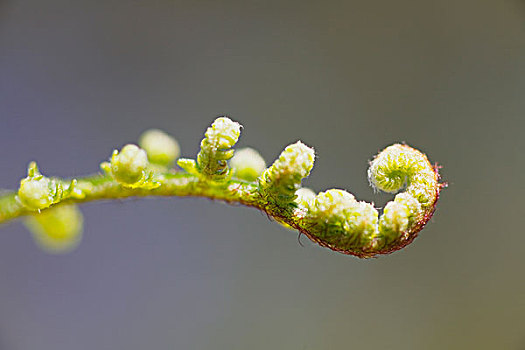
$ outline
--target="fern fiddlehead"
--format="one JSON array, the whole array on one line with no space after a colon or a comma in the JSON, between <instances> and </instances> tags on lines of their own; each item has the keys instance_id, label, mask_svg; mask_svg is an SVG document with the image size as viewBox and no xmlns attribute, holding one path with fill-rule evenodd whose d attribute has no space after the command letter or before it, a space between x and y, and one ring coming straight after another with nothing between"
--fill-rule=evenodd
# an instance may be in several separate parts
<instances>
[{"instance_id":1,"label":"fern fiddlehead","mask_svg":"<svg viewBox=\"0 0 525 350\"><path fill-rule=\"evenodd\" d=\"M18 192L0 194L0 223L20 217L25 217L25 222L39 244L48 251L57 252L70 250L78 244L82 231L82 215L75 204L93 200L153 196L198 196L251 206L263 211L285 226L297 230L318 244L336 251L360 257L370 257L399 250L411 242L432 216L441 190L444 185L440 183L437 167L432 166L424 154L408 145L398 144L387 147L372 160L368 172L370 184L376 189L393 193L405 189L386 205L381 216L372 204L355 200L353 195L342 189L331 189L317 194L308 188L301 187L302 180L309 175L314 163L315 154L313 149L299 141L286 147L277 160L267 169L264 160L256 150L247 148L235 152L233 148L239 138L241 125L226 117L220 117L207 129L196 159L181 158L177 160L180 170L171 167L181 152L175 139L159 130L146 131L140 138L139 145L126 145L119 151L115 149L109 161L100 165L104 173L68 180L47 177L41 174L34 162L30 163L27 177L21 180Z\"/></svg>"}]
</instances>

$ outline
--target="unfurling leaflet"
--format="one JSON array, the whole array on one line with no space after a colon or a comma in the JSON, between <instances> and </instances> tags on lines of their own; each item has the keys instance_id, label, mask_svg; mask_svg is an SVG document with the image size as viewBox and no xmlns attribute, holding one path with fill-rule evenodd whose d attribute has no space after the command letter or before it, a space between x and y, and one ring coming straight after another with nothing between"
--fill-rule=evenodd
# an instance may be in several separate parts
<instances>
[{"instance_id":1,"label":"unfurling leaflet","mask_svg":"<svg viewBox=\"0 0 525 350\"><path fill-rule=\"evenodd\" d=\"M439 176L436 168L431 165L426 156L417 150L406 145L396 144L388 147L378 154L370 164L369 175L370 183L378 189L390 192L396 192L406 187L405 192L396 195L394 200L386 204L380 218L377 210L369 203L356 201L353 195L343 190L331 190L318 194L307 210L302 213L302 218L298 223L299 229L310 238L322 245L341 252L363 257L367 257L391 252L402 248L413 240L433 214L442 184L439 184Z\"/></svg>"},{"instance_id":2,"label":"unfurling leaflet","mask_svg":"<svg viewBox=\"0 0 525 350\"><path fill-rule=\"evenodd\" d=\"M226 117L218 117L207 130L204 138L200 143L201 148L196 160L184 159L179 160L178 165L190 173L199 174L205 179L217 181L223 181L229 178L230 172L227 161L233 157L234 151L232 148L238 141L240 134L241 125Z\"/></svg>"},{"instance_id":3,"label":"unfurling leaflet","mask_svg":"<svg viewBox=\"0 0 525 350\"><path fill-rule=\"evenodd\" d=\"M281 207L292 203L296 196L296 192L301 186L301 181L309 175L314 163L315 154L313 149L299 141L286 147L279 157L269 168L264 171L259 179L259 186L261 194L270 204L274 204Z\"/></svg>"}]
</instances>

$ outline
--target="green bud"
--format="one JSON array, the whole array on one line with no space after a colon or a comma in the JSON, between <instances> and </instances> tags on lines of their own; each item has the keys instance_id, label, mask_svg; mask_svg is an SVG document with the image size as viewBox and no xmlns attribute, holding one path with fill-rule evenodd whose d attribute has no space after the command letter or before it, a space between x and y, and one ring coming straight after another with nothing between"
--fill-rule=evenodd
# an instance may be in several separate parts
<instances>
[{"instance_id":1,"label":"green bud","mask_svg":"<svg viewBox=\"0 0 525 350\"><path fill-rule=\"evenodd\" d=\"M364 202L357 202L353 195L343 190L336 189L332 189L325 192L319 193L311 204L304 220L313 236L333 247L344 250L358 250L366 246L370 245L377 232L378 214L375 208L371 204Z\"/></svg>"},{"instance_id":2,"label":"green bud","mask_svg":"<svg viewBox=\"0 0 525 350\"><path fill-rule=\"evenodd\" d=\"M201 142L201 149L197 156L197 166L198 170L201 174L214 180L224 180L229 174L229 170L227 161L232 158L235 150L231 149L239 139L240 133L241 125L226 117L218 117L212 124L205 133L205 137Z\"/></svg>"},{"instance_id":3,"label":"green bud","mask_svg":"<svg viewBox=\"0 0 525 350\"><path fill-rule=\"evenodd\" d=\"M294 200L296 191L300 188L302 179L308 176L314 164L315 154L313 149L299 141L286 147L283 151L278 159L267 169L263 173L259 179L260 190L265 195L269 196L272 201L282 204L288 203Z\"/></svg>"},{"instance_id":4,"label":"green bud","mask_svg":"<svg viewBox=\"0 0 525 350\"><path fill-rule=\"evenodd\" d=\"M16 198L26 209L33 210L40 210L45 209L69 197L80 199L85 197L85 193L83 193L81 189L77 187L77 180L73 179L68 182L55 178L47 178L40 173L35 162L30 162L28 169L28 176L21 180L19 189Z\"/></svg>"},{"instance_id":5,"label":"green bud","mask_svg":"<svg viewBox=\"0 0 525 350\"><path fill-rule=\"evenodd\" d=\"M54 203L54 192L52 188L50 179L42 176L37 177L28 177L21 180L18 192L18 197L21 203L27 208L31 210L39 210L47 208Z\"/></svg>"},{"instance_id":6,"label":"green bud","mask_svg":"<svg viewBox=\"0 0 525 350\"><path fill-rule=\"evenodd\" d=\"M68 252L77 247L81 240L83 224L83 218L82 214L76 205L64 205L66 204L53 207L27 217L24 222L26 226L30 231L36 243L45 251L51 253L61 253Z\"/></svg>"},{"instance_id":7,"label":"green bud","mask_svg":"<svg viewBox=\"0 0 525 350\"><path fill-rule=\"evenodd\" d=\"M358 242L355 243L356 247L367 247L378 234L378 212L372 204L362 201L356 203L352 209L347 213L347 221L345 227L346 234L350 237L358 237ZM354 243L350 244L353 246Z\"/></svg>"},{"instance_id":8,"label":"green bud","mask_svg":"<svg viewBox=\"0 0 525 350\"><path fill-rule=\"evenodd\" d=\"M146 151L149 162L160 165L165 166L171 165L180 155L180 147L177 141L173 137L158 129L151 129L146 131L139 137L139 146Z\"/></svg>"},{"instance_id":9,"label":"green bud","mask_svg":"<svg viewBox=\"0 0 525 350\"><path fill-rule=\"evenodd\" d=\"M410 225L411 224L421 219L423 213L422 211L422 207L418 200L408 193L404 192L405 193L400 193L395 196L394 202L402 205L406 207L408 211L409 215L408 216Z\"/></svg>"},{"instance_id":10,"label":"green bud","mask_svg":"<svg viewBox=\"0 0 525 350\"><path fill-rule=\"evenodd\" d=\"M27 177L21 180L17 196L18 201L26 208L30 210L39 210L44 209L58 202L74 190L73 181L71 186L66 188L66 192L64 192L64 186L59 180L47 178L40 173L36 162L30 162L28 168Z\"/></svg>"},{"instance_id":11,"label":"green bud","mask_svg":"<svg viewBox=\"0 0 525 350\"><path fill-rule=\"evenodd\" d=\"M424 154L417 150L409 146L400 144L395 144L388 147L378 154L370 164L368 174L371 185L380 190L387 192L394 193L402 189L406 186L408 192L424 206L432 206L437 197L438 180L434 169Z\"/></svg>"},{"instance_id":12,"label":"green bud","mask_svg":"<svg viewBox=\"0 0 525 350\"><path fill-rule=\"evenodd\" d=\"M357 202L352 194L344 190L338 189L331 189L324 192L320 192L313 200L310 211L308 215L320 221L329 222L332 220L337 221L342 221L346 220L347 214L354 206Z\"/></svg>"},{"instance_id":13,"label":"green bud","mask_svg":"<svg viewBox=\"0 0 525 350\"><path fill-rule=\"evenodd\" d=\"M132 144L129 144L124 146L120 152L116 150L114 151L111 159L110 168L113 178L117 181L127 185L132 185L142 180L145 175L145 170L148 165L148 161L146 152L137 146Z\"/></svg>"},{"instance_id":14,"label":"green bud","mask_svg":"<svg viewBox=\"0 0 525 350\"><path fill-rule=\"evenodd\" d=\"M409 212L406 206L392 201L385 206L380 221L380 231L387 237L387 241L395 239L401 234L407 230L409 223Z\"/></svg>"},{"instance_id":15,"label":"green bud","mask_svg":"<svg viewBox=\"0 0 525 350\"><path fill-rule=\"evenodd\" d=\"M229 163L231 167L234 171L235 177L248 181L253 181L257 179L262 173L265 170L266 166L265 162L261 155L255 150L251 148L244 148L242 149L236 150L235 154Z\"/></svg>"},{"instance_id":16,"label":"green bud","mask_svg":"<svg viewBox=\"0 0 525 350\"><path fill-rule=\"evenodd\" d=\"M379 230L385 239L385 243L387 244L407 233L413 224L417 222L420 218L422 213L421 208L421 204L407 192L396 195L395 200L387 203L383 211L383 214L379 221Z\"/></svg>"}]
</instances>

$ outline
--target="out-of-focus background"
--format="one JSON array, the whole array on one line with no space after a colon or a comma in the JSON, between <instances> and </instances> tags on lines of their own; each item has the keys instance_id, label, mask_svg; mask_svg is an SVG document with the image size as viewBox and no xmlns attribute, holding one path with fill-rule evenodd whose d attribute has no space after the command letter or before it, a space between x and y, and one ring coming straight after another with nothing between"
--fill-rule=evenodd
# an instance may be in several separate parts
<instances>
[{"instance_id":1,"label":"out-of-focus background","mask_svg":"<svg viewBox=\"0 0 525 350\"><path fill-rule=\"evenodd\" d=\"M29 161L36 159L46 175L69 176L94 173L115 147L134 141L145 128L159 127L178 137L184 156L194 156L205 128L219 115L225 114L245 125L239 146L255 146L270 164L285 146L299 139L317 149L316 165L306 185L318 191L333 187L344 188L380 207L392 196L374 194L366 180L367 160L388 144L402 140L426 152L433 162L439 162L449 187L443 193L435 216L414 244L392 255L364 261L320 248L277 225L255 210L199 199L152 199L82 205L86 220L84 240L75 252L59 256L47 255L37 248L20 221L0 227L0 350L125 349L525 349L525 232L523 224L525 124L525 2L514 0L386 1L132 1L0 0L0 188L16 189Z\"/></svg>"}]
</instances>

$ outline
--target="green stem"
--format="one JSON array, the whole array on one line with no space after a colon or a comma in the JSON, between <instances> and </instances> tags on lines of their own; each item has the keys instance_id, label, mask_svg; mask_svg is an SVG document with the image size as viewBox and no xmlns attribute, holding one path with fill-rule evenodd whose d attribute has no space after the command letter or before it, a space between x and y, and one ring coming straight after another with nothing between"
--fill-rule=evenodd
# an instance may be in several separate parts
<instances>
[{"instance_id":1,"label":"green stem","mask_svg":"<svg viewBox=\"0 0 525 350\"><path fill-rule=\"evenodd\" d=\"M258 193L256 184L237 180L231 180L226 183L216 183L208 181L202 181L198 176L185 173L166 172L159 175L156 180L162 185L154 189L129 188L122 185L109 176L95 175L77 179L77 186L85 194L85 198L75 198L71 197L63 200L59 203L80 203L99 200L107 200L134 197L160 196L177 197L204 197L224 201L230 203L237 203L262 209L264 206ZM34 211L28 210L18 201L14 192L9 192L0 195L0 223L34 213ZM65 184L71 181L61 180Z\"/></svg>"}]
</instances>

